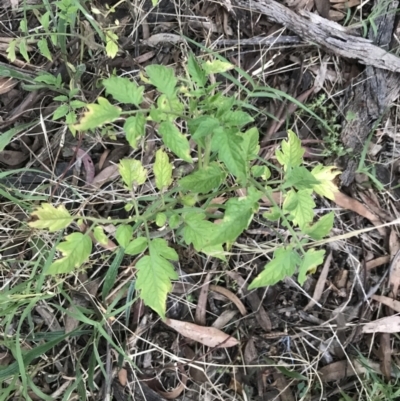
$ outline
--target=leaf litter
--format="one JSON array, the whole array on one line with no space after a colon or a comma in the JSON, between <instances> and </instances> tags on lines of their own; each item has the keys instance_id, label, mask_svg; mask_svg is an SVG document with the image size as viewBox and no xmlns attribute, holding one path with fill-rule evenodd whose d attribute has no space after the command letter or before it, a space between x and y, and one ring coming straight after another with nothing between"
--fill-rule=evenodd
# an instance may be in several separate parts
<instances>
[{"instance_id":1,"label":"leaf litter","mask_svg":"<svg viewBox=\"0 0 400 401\"><path fill-rule=\"evenodd\" d=\"M142 268L134 257L123 259L117 269L112 297L102 298L102 290L109 265L109 253L119 245L97 232L91 233L91 225L70 218L64 211L74 207L95 218L123 218L123 192L117 181L121 176L117 163L127 157L145 161L151 175L158 147L157 140L149 135L147 144L136 132L152 123L129 120L126 141L118 124L125 104L114 77L108 77L108 70L127 75L134 68L146 69L157 80L158 64L170 65L183 76L179 63L186 58L187 45L177 33L184 19L192 29L191 38L201 42L210 38L232 40L238 31L245 41L266 33L279 42L275 27L264 16L246 12L229 4L189 4L184 16L176 11L171 2L164 0L156 10L147 9L147 21L131 21L118 26L118 44L125 50L110 57L92 58L100 48L94 27L105 29L113 15L100 7L91 26L84 17L87 10L79 16L92 33L83 51L86 72L79 78L79 62L73 52L75 42L67 40L68 68L73 67L63 79L83 85L89 106L79 120L70 113L66 121L72 129L96 129L95 111L101 111L101 122L111 122L116 131L73 138L58 131L60 123L41 118L41 109L55 93L38 85L28 99L26 88L18 83L22 73L27 84L39 85L28 76L45 65L47 48L41 44L41 54L34 54L35 44L21 42L15 49L15 60L2 57L0 85L0 135L7 139L1 154L2 173L17 167L45 167L54 172L58 160L69 163L71 159L66 150L76 149L85 166L85 189L75 188L75 196L68 192L69 181L62 178L51 211L40 205L48 195L45 188L38 188L34 215L41 219L29 221L30 230L38 230L47 215L51 231L66 230L69 246L58 246L59 238L51 233L36 241L22 232L26 210L20 206L29 193L23 189L11 200L7 191L1 193L2 239L4 245L1 290L16 289L5 299L11 311L3 309L1 319L7 336L36 349L25 358L26 364L56 355L56 363L43 367L43 376L36 374L35 385L47 395L59 400L67 389L74 398L103 399L99 388L112 379L115 399L124 401L126 392L142 398L141 392L168 399L184 399L183 393L206 394L211 399L247 399L265 392L285 401L302 397L307 386L313 396L311 363L325 386L321 391L328 396L332 388L347 385L352 395L357 394L356 386L345 377L368 377L368 368L357 360L344 338L354 338L352 345L362 352L371 347L373 352L368 361L369 369L390 379L398 340L389 334L398 332L398 317L379 305L385 305L398 313L398 255L396 226L391 230L390 241L385 223L394 221L397 215L391 189L386 193L376 188L376 176L367 174L371 179L335 194L334 203L319 199L312 205L315 215L326 209L335 211L335 225L323 267L305 279L302 291L288 280L263 289L249 289L250 283L269 259L270 254L285 243L290 236L286 227L268 222L249 206L248 213L235 223L244 226L252 215L256 215L248 233L236 237L234 224L223 218L219 230L231 230L232 246L228 265L213 263L213 276L208 278L204 266L209 266L196 251L205 239L188 237L187 246L177 245L171 236L166 238L163 250L174 257L153 261L145 260L157 273L160 265L166 266L174 285L182 284L183 292L163 291L163 299L178 316L161 322L134 295L142 284L135 273ZM271 101L255 97L250 105L266 111L254 121L260 127L269 124L267 146L275 145L274 140L285 134L278 125L287 121L298 130L309 164L317 160L306 141L317 139L317 153L334 144L317 119L302 113L302 104L318 110L316 83L333 93L339 93L359 71L342 59L335 66L330 58L320 58L320 50L297 39L296 46L282 47L244 44L244 49L218 47L220 54L275 91L269 94ZM381 132L371 138L381 146L378 154L367 154L368 162L391 163L396 145L394 110L388 117ZM16 122L15 114L22 123L37 121L50 140L39 150L26 151L31 134L22 137L7 128ZM75 255L87 231L90 237L92 251L91 265L85 267L88 283L73 269L80 264L80 256L54 265L56 247L64 255ZM345 16L339 3L317 1L307 7L328 20L343 21ZM223 194L217 194L205 212L216 215L224 208L232 210L237 206ZM366 261L363 277L346 256L352 252L362 259L366 255L357 251L364 246L373 258ZM38 281L36 273L42 269L74 272L55 280ZM47 47L52 57L51 71L62 71L65 65L49 40ZM131 48L130 29L141 24L150 31ZM14 368L15 359L4 344L0 350L0 364ZM18 2L11 2L13 26L24 28ZM274 193L268 198L263 195L264 207L283 203L282 193ZM104 95L91 84L91 75L97 80L110 80ZM121 146L128 146L129 152L108 163L104 160ZM18 290L31 282L43 285L21 297ZM191 162L190 149L180 136L182 143L180 158ZM156 177L148 193L135 196L154 196L154 188L166 186ZM210 164L210 177L218 181L222 176L216 165ZM28 324L18 328L18 317L23 310L29 317ZM284 103L278 92L289 93L298 103ZM318 351L322 343L333 343L339 338L340 343L325 348L325 360ZM171 124L164 124L161 131L166 138L175 132ZM340 304L342 320L331 321L331 313ZM384 333L377 344L369 342L368 334ZM389 253L392 259L388 281L379 282L387 270ZM221 142L231 153L235 144L226 137ZM362 194L373 191L379 201L373 203ZM115 11L124 17L130 13L119 3ZM123 349L126 340L133 332L137 341ZM147 300L147 304L159 309L160 298ZM75 222L81 228L81 235L71 237ZM104 364L109 347L116 358ZM209 227L208 220L202 217L193 223ZM137 87L132 85L131 97L138 103ZM125 365L114 378L113 373L123 359ZM244 365L237 353L244 344ZM194 324L193 313L197 307L199 324ZM68 375L78 380L76 388L67 379ZM352 329L350 323L360 325L361 334ZM237 176L243 174L242 166L235 165ZM82 395L86 385L94 396ZM110 104L110 92L120 104ZM314 214L302 218L301 224L314 218ZM37 26L46 26L46 17L42 17ZM99 369L107 372L107 381L98 373ZM27 353L18 345L15 355ZM322 78L340 74L340 80ZM0 31L0 35L9 41L8 32ZM312 71L320 71L315 84ZM179 253L179 270L173 251ZM6 16L8 1L0 11ZM147 87L146 99L151 99L151 89ZM309 374L309 384L299 372ZM197 55L207 60L207 56L196 49ZM171 96L174 84L164 91ZM24 60L24 53L29 51L30 61ZM38 297L34 307L27 301ZM217 375L215 365L226 373ZM209 288L200 293L205 280ZM137 375L140 368L146 374L141 378ZM157 377L156 385L145 382ZM355 230L361 230L356 236L347 235ZM71 334L68 340L63 339L63 332ZM217 81L224 79L213 70ZM207 186L207 177L198 177ZM76 338L73 353L70 341ZM90 291L87 287L90 283L97 283ZM57 374L57 385L50 378ZM361 314L350 314L352 308ZM29 22L36 21L33 13ZM367 10L360 18L368 17Z\"/></svg>"}]
</instances>

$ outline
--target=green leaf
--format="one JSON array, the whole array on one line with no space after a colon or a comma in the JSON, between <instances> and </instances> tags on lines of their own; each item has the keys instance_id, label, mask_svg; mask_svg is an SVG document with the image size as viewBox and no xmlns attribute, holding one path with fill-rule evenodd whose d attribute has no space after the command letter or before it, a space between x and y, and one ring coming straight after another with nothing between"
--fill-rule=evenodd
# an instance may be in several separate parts
<instances>
[{"instance_id":1,"label":"green leaf","mask_svg":"<svg viewBox=\"0 0 400 401\"><path fill-rule=\"evenodd\" d=\"M319 182L318 184L313 186L314 191L321 196L323 196L331 200L334 200L335 194L339 191L337 187L333 181L336 176L340 174L340 170L338 172L334 166L328 166L318 165L310 172Z\"/></svg>"},{"instance_id":2,"label":"green leaf","mask_svg":"<svg viewBox=\"0 0 400 401\"><path fill-rule=\"evenodd\" d=\"M264 269L251 283L248 288L250 290L257 288L276 284L287 276L291 276L294 274L296 267L301 263L301 259L296 251L290 248L281 247L274 252L274 256L272 260L265 265Z\"/></svg>"},{"instance_id":3,"label":"green leaf","mask_svg":"<svg viewBox=\"0 0 400 401\"><path fill-rule=\"evenodd\" d=\"M193 53L190 53L188 60L188 64L187 65L189 74L192 79L198 86L202 87L206 84L207 80L207 77L205 72L197 61Z\"/></svg>"},{"instance_id":4,"label":"green leaf","mask_svg":"<svg viewBox=\"0 0 400 401\"><path fill-rule=\"evenodd\" d=\"M172 122L176 120L176 118L183 115L184 109L185 107L179 100L176 96L169 97L164 94L158 97L157 102L158 109L156 109L159 114L156 119L161 122L162 121L168 121Z\"/></svg>"},{"instance_id":5,"label":"green leaf","mask_svg":"<svg viewBox=\"0 0 400 401\"><path fill-rule=\"evenodd\" d=\"M66 116L69 111L69 107L67 104L63 104L58 107L57 108L54 112L52 119L54 121L55 121L65 116Z\"/></svg>"},{"instance_id":6,"label":"green leaf","mask_svg":"<svg viewBox=\"0 0 400 401\"><path fill-rule=\"evenodd\" d=\"M93 235L94 237L100 244L105 245L108 243L108 238L103 229L101 226L96 226L93 230Z\"/></svg>"},{"instance_id":7,"label":"green leaf","mask_svg":"<svg viewBox=\"0 0 400 401\"><path fill-rule=\"evenodd\" d=\"M113 287L114 287L118 272L119 269L124 256L124 249L120 247L117 251L113 260L107 271L104 281L102 291L102 299L105 300L108 295Z\"/></svg>"},{"instance_id":8,"label":"green leaf","mask_svg":"<svg viewBox=\"0 0 400 401\"><path fill-rule=\"evenodd\" d=\"M144 252L148 245L147 238L143 237L138 237L129 243L125 249L125 253L129 255L136 255L141 253Z\"/></svg>"},{"instance_id":9,"label":"green leaf","mask_svg":"<svg viewBox=\"0 0 400 401\"><path fill-rule=\"evenodd\" d=\"M284 167L284 171L301 165L303 161L304 150L301 146L301 142L300 140L293 131L289 130L288 133L288 141L283 140L281 146L282 150L276 150L276 157L279 163Z\"/></svg>"},{"instance_id":10,"label":"green leaf","mask_svg":"<svg viewBox=\"0 0 400 401\"><path fill-rule=\"evenodd\" d=\"M175 89L177 82L174 71L172 68L154 64L146 67L145 69L148 76L151 84L155 86L160 92L170 97L174 96Z\"/></svg>"},{"instance_id":11,"label":"green leaf","mask_svg":"<svg viewBox=\"0 0 400 401\"><path fill-rule=\"evenodd\" d=\"M11 40L8 46L6 51L7 53L7 58L12 62L14 62L16 59L16 47L17 43L16 39L12 39L14 40Z\"/></svg>"},{"instance_id":12,"label":"green leaf","mask_svg":"<svg viewBox=\"0 0 400 401\"><path fill-rule=\"evenodd\" d=\"M52 56L49 49L47 39L43 38L37 42L37 43L39 50L42 56L43 56L49 60L52 61Z\"/></svg>"},{"instance_id":13,"label":"green leaf","mask_svg":"<svg viewBox=\"0 0 400 401\"><path fill-rule=\"evenodd\" d=\"M105 124L110 123L114 121L120 117L121 113L121 109L117 107L110 104L107 99L100 97L98 99L98 104L88 104L87 107L88 111L86 111L79 124L74 124L74 129L81 131L91 130L92 129L103 126Z\"/></svg>"},{"instance_id":14,"label":"green leaf","mask_svg":"<svg viewBox=\"0 0 400 401\"><path fill-rule=\"evenodd\" d=\"M119 172L126 186L130 190L132 190L134 186L142 185L146 182L147 176L147 170L143 166L140 160L132 159L123 159L119 161L118 169L119 167Z\"/></svg>"},{"instance_id":15,"label":"green leaf","mask_svg":"<svg viewBox=\"0 0 400 401\"><path fill-rule=\"evenodd\" d=\"M315 178L313 174L303 166L297 166L287 171L285 178L284 184L282 188L294 187L299 190L306 189L311 189L315 186L319 184L319 181Z\"/></svg>"},{"instance_id":16,"label":"green leaf","mask_svg":"<svg viewBox=\"0 0 400 401\"><path fill-rule=\"evenodd\" d=\"M107 56L111 58L115 58L118 52L118 35L111 31L107 31L105 32L106 36L106 52Z\"/></svg>"},{"instance_id":17,"label":"green leaf","mask_svg":"<svg viewBox=\"0 0 400 401\"><path fill-rule=\"evenodd\" d=\"M208 136L213 134L214 130L220 126L219 120L213 117L209 116L202 116L198 118L190 121L188 125L189 125L189 130L193 132L192 139L196 141L196 143L204 147L205 144L203 139Z\"/></svg>"},{"instance_id":18,"label":"green leaf","mask_svg":"<svg viewBox=\"0 0 400 401\"><path fill-rule=\"evenodd\" d=\"M142 113L139 113L134 116L127 118L124 124L124 129L126 136L128 142L132 148L136 149L138 140L141 137L145 135L145 131L146 119Z\"/></svg>"},{"instance_id":19,"label":"green leaf","mask_svg":"<svg viewBox=\"0 0 400 401\"><path fill-rule=\"evenodd\" d=\"M234 68L234 66L228 62L226 62L216 59L217 60L207 61L202 64L203 69L207 75L213 74L222 73Z\"/></svg>"},{"instance_id":20,"label":"green leaf","mask_svg":"<svg viewBox=\"0 0 400 401\"><path fill-rule=\"evenodd\" d=\"M259 206L258 201L263 194L251 186L248 190L248 195L240 198L232 198L228 200L224 216L221 223L217 225L215 234L211 237L210 242L212 244L233 243L240 234L248 227L252 220L254 213L258 210Z\"/></svg>"},{"instance_id":21,"label":"green leaf","mask_svg":"<svg viewBox=\"0 0 400 401\"><path fill-rule=\"evenodd\" d=\"M243 155L245 160L250 161L256 159L258 155L260 149L259 142L259 135L257 127L253 127L245 132L245 133L240 136L243 138L241 145L243 151Z\"/></svg>"},{"instance_id":22,"label":"green leaf","mask_svg":"<svg viewBox=\"0 0 400 401\"><path fill-rule=\"evenodd\" d=\"M169 219L169 221L168 222L171 229L175 229L180 225L181 221L181 219L179 215L177 214L173 214Z\"/></svg>"},{"instance_id":23,"label":"green leaf","mask_svg":"<svg viewBox=\"0 0 400 401\"><path fill-rule=\"evenodd\" d=\"M218 163L214 162L209 164L206 168L202 169L188 175L180 180L179 183L180 186L183 190L198 193L202 193L206 194L213 190L218 188L223 182L226 176L224 172Z\"/></svg>"},{"instance_id":24,"label":"green leaf","mask_svg":"<svg viewBox=\"0 0 400 401\"><path fill-rule=\"evenodd\" d=\"M47 271L47 274L52 275L68 273L79 267L88 260L92 250L92 242L89 236L81 233L73 233L65 237L65 241L60 243L56 248L62 253L63 257L52 264Z\"/></svg>"},{"instance_id":25,"label":"green leaf","mask_svg":"<svg viewBox=\"0 0 400 401\"><path fill-rule=\"evenodd\" d=\"M183 218L184 222L183 235L184 242L188 245L193 243L195 250L200 252L205 247L211 245L210 241L218 226L204 219L206 218L205 214L201 212L193 212L184 215Z\"/></svg>"},{"instance_id":26,"label":"green leaf","mask_svg":"<svg viewBox=\"0 0 400 401\"><path fill-rule=\"evenodd\" d=\"M121 103L126 104L132 104L138 107L143 102L143 98L144 86L139 86L134 82L129 79L115 76L112 76L108 78L103 80L102 83L106 90L106 94L112 96L116 100Z\"/></svg>"},{"instance_id":27,"label":"green leaf","mask_svg":"<svg viewBox=\"0 0 400 401\"><path fill-rule=\"evenodd\" d=\"M309 223L313 221L314 215L314 210L315 204L312 197L312 190L299 190L301 191L290 190L287 194L283 204L283 210L289 212L291 216L293 223L297 225L302 229Z\"/></svg>"},{"instance_id":28,"label":"green leaf","mask_svg":"<svg viewBox=\"0 0 400 401\"><path fill-rule=\"evenodd\" d=\"M63 229L67 227L72 223L73 219L67 210L64 205L60 205L56 208L50 204L44 203L32 213L32 216L37 218L37 220L29 222L28 225L33 228L45 229L46 228L51 232L57 231Z\"/></svg>"},{"instance_id":29,"label":"green leaf","mask_svg":"<svg viewBox=\"0 0 400 401\"><path fill-rule=\"evenodd\" d=\"M131 241L133 233L133 227L129 225L122 224L117 227L117 229L115 235L115 237L117 241L120 246L126 249L128 245Z\"/></svg>"},{"instance_id":30,"label":"green leaf","mask_svg":"<svg viewBox=\"0 0 400 401\"><path fill-rule=\"evenodd\" d=\"M189 142L186 137L182 134L172 122L166 121L161 123L158 130L159 134L161 135L165 145L177 156L187 162L192 163L193 161L190 155L190 147Z\"/></svg>"},{"instance_id":31,"label":"green leaf","mask_svg":"<svg viewBox=\"0 0 400 401\"><path fill-rule=\"evenodd\" d=\"M258 178L262 177L261 178L266 181L271 177L271 173L270 169L266 166L254 165L256 166L252 166L251 171L253 175L253 177Z\"/></svg>"},{"instance_id":32,"label":"green leaf","mask_svg":"<svg viewBox=\"0 0 400 401\"><path fill-rule=\"evenodd\" d=\"M325 250L321 250L317 251L314 249L308 249L301 262L298 271L299 272L298 279L299 285L303 285L306 279L307 273L315 273L317 267L323 263L325 252Z\"/></svg>"},{"instance_id":33,"label":"green leaf","mask_svg":"<svg viewBox=\"0 0 400 401\"><path fill-rule=\"evenodd\" d=\"M140 292L140 296L146 305L150 307L158 313L160 317L164 319L165 315L167 294L171 291L172 287L171 280L176 280L179 276L175 271L173 266L167 259L177 260L176 252L172 248L168 248L166 241L162 239L155 239L149 243L149 255L144 256L136 263L137 275L136 287Z\"/></svg>"},{"instance_id":34,"label":"green leaf","mask_svg":"<svg viewBox=\"0 0 400 401\"><path fill-rule=\"evenodd\" d=\"M227 126L240 128L249 123L254 121L254 120L248 113L238 110L239 111L234 111L228 110L228 111L224 113L221 117L221 119L225 124Z\"/></svg>"},{"instance_id":35,"label":"green leaf","mask_svg":"<svg viewBox=\"0 0 400 401\"><path fill-rule=\"evenodd\" d=\"M155 7L158 5L159 0L151 0L152 2L152 6Z\"/></svg>"},{"instance_id":36,"label":"green leaf","mask_svg":"<svg viewBox=\"0 0 400 401\"><path fill-rule=\"evenodd\" d=\"M172 182L172 165L169 161L168 155L163 149L159 149L156 153L155 157L155 161L153 169L154 175L155 175L156 187L161 191L168 187Z\"/></svg>"},{"instance_id":37,"label":"green leaf","mask_svg":"<svg viewBox=\"0 0 400 401\"><path fill-rule=\"evenodd\" d=\"M162 227L166 224L167 218L167 217L165 213L157 213L156 216L155 222L158 227Z\"/></svg>"},{"instance_id":38,"label":"green leaf","mask_svg":"<svg viewBox=\"0 0 400 401\"><path fill-rule=\"evenodd\" d=\"M22 55L26 62L30 63L30 59L28 53L27 47L27 43L25 38L22 39L21 38L18 45L20 54Z\"/></svg>"},{"instance_id":39,"label":"green leaf","mask_svg":"<svg viewBox=\"0 0 400 401\"><path fill-rule=\"evenodd\" d=\"M314 225L308 226L303 227L303 232L313 239L316 240L320 240L327 236L333 228L334 218L334 212L330 212L319 219Z\"/></svg>"},{"instance_id":40,"label":"green leaf","mask_svg":"<svg viewBox=\"0 0 400 401\"><path fill-rule=\"evenodd\" d=\"M230 173L237 177L240 180L245 180L247 176L247 163L243 155L242 143L243 139L237 134L219 128L215 130L215 135L212 140L212 145L213 149L218 149L219 159L224 162Z\"/></svg>"},{"instance_id":41,"label":"green leaf","mask_svg":"<svg viewBox=\"0 0 400 401\"><path fill-rule=\"evenodd\" d=\"M266 219L270 221L278 221L282 216L282 212L280 208L276 206L272 206L268 212L264 212L262 216Z\"/></svg>"}]
</instances>

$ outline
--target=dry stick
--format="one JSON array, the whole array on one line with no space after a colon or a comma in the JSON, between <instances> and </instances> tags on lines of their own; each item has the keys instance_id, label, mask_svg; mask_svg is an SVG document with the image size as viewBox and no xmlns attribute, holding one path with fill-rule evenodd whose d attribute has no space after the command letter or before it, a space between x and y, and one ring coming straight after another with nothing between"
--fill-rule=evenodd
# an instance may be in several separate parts
<instances>
[{"instance_id":1,"label":"dry stick","mask_svg":"<svg viewBox=\"0 0 400 401\"><path fill-rule=\"evenodd\" d=\"M379 68L395 72L400 72L400 58L373 44L370 40L349 34L347 29L336 23L304 10L299 10L295 12L273 0L254 1L242 0L232 0L232 4L238 7L262 13L270 20L284 26L296 34L303 39L314 43L340 56L356 60L365 65L369 65Z\"/></svg>"}]
</instances>

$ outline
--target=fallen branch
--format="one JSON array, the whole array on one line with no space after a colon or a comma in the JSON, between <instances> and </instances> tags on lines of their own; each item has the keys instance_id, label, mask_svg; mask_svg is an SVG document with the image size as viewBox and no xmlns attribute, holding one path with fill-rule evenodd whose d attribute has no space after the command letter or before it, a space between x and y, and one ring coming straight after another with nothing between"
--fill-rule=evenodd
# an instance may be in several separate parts
<instances>
[{"instance_id":1,"label":"fallen branch","mask_svg":"<svg viewBox=\"0 0 400 401\"><path fill-rule=\"evenodd\" d=\"M303 10L299 10L295 12L273 0L254 0L250 2L247 0L232 0L232 4L241 8L259 12L263 14L270 20L284 26L288 29L296 34L303 39L317 44L325 49L334 53L339 56L355 59L362 64L379 68L394 72L400 72L400 58L373 44L370 40L350 34L349 30L335 22L328 20L310 12Z\"/></svg>"}]
</instances>

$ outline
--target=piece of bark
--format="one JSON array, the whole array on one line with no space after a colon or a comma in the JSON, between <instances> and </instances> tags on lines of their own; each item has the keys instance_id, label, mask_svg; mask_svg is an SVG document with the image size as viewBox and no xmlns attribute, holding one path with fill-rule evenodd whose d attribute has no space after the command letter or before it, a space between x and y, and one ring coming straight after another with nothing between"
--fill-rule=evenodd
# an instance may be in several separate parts
<instances>
[{"instance_id":1,"label":"piece of bark","mask_svg":"<svg viewBox=\"0 0 400 401\"><path fill-rule=\"evenodd\" d=\"M346 148L353 150L353 157L346 162L346 167L341 176L341 181L344 186L348 186L353 182L358 163L359 156L366 145L367 138L377 121L382 118L390 105L399 95L400 91L399 74L381 69L376 65L369 65L361 75L357 83L347 89L343 104L346 105L343 109L343 115L347 117L343 124L343 128L341 134L342 141ZM371 27L368 33L369 39L373 40L376 45L380 46L382 50L389 51L390 44L394 28L395 12L399 5L399 1L387 2L385 8L375 20L376 27L376 31ZM377 0L381 3L384 0Z\"/></svg>"},{"instance_id":2,"label":"piece of bark","mask_svg":"<svg viewBox=\"0 0 400 401\"><path fill-rule=\"evenodd\" d=\"M284 26L305 40L312 42L333 53L339 56L357 60L360 64L368 65L390 71L400 72L400 58L388 52L386 48L382 48L374 44L370 39L366 39L359 36L352 35L349 29L335 22L328 20L310 12L303 10L298 10L295 12L273 0L253 0L251 3L246 0L232 0L231 3L236 7L258 12L265 15L267 19ZM397 1L389 3L388 9L393 10L397 9ZM378 31L383 28L378 25L380 18L385 17L386 12L383 12L384 16L376 18ZM393 11L388 17L387 24L396 15Z\"/></svg>"}]
</instances>

